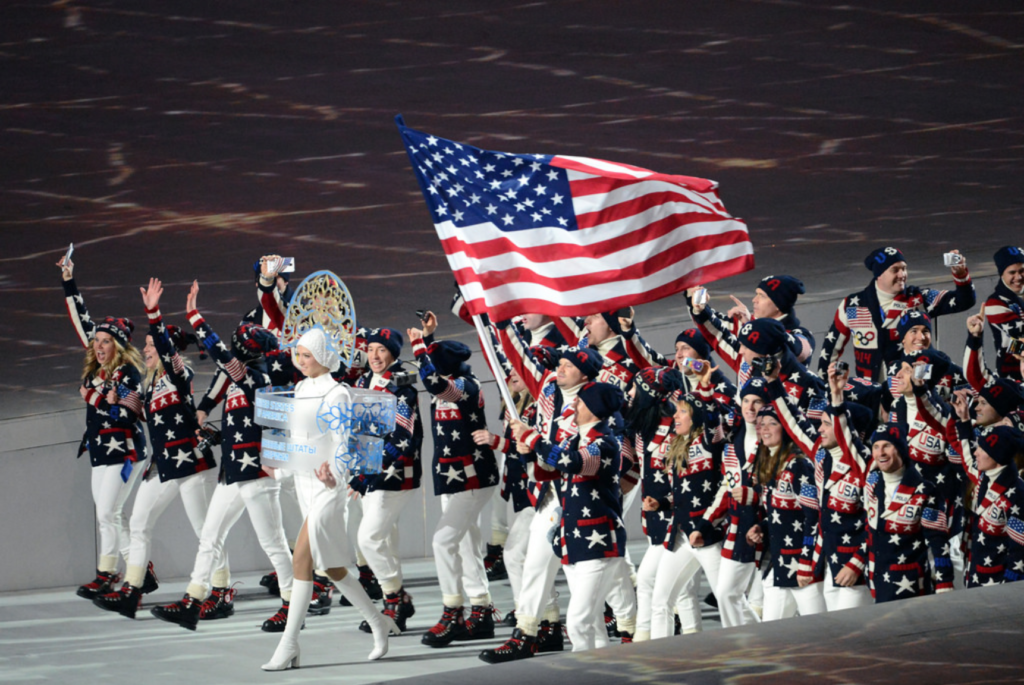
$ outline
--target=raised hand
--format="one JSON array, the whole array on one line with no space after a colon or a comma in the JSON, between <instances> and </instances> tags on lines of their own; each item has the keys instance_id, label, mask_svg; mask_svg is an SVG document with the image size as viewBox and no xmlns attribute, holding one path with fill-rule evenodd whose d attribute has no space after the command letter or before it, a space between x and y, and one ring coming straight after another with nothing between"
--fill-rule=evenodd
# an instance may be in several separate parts
<instances>
[{"instance_id":1,"label":"raised hand","mask_svg":"<svg viewBox=\"0 0 1024 685\"><path fill-rule=\"evenodd\" d=\"M423 334L421 337L429 336L435 332L438 326L438 321L436 315L431 311L427 311L425 316L422 321L423 327Z\"/></svg>"},{"instance_id":2,"label":"raised hand","mask_svg":"<svg viewBox=\"0 0 1024 685\"><path fill-rule=\"evenodd\" d=\"M198 281L194 280L186 300L186 312L197 311L197 300L199 289Z\"/></svg>"},{"instance_id":3,"label":"raised hand","mask_svg":"<svg viewBox=\"0 0 1024 685\"><path fill-rule=\"evenodd\" d=\"M160 298L163 292L162 283L159 279L151 278L149 282L148 288L140 288L144 305L147 310L154 310L158 308Z\"/></svg>"},{"instance_id":4,"label":"raised hand","mask_svg":"<svg viewBox=\"0 0 1024 685\"><path fill-rule=\"evenodd\" d=\"M66 260L63 256L56 264L62 271L62 277L64 281L69 281L73 279L74 262L71 260Z\"/></svg>"},{"instance_id":5,"label":"raised hand","mask_svg":"<svg viewBox=\"0 0 1024 685\"><path fill-rule=\"evenodd\" d=\"M751 313L745 304L731 293L729 298L736 304L727 313L728 316L738 322L741 326L751 320Z\"/></svg>"}]
</instances>

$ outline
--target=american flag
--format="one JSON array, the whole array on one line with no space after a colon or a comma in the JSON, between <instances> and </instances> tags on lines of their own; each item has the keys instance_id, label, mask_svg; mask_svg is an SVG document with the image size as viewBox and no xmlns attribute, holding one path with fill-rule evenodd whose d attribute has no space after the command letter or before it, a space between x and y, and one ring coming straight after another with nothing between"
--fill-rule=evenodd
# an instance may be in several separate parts
<instances>
[{"instance_id":1,"label":"american flag","mask_svg":"<svg viewBox=\"0 0 1024 685\"><path fill-rule=\"evenodd\" d=\"M846 308L846 314L849 328L869 328L873 325L869 309L865 307L855 307L851 306Z\"/></svg>"},{"instance_id":2,"label":"american flag","mask_svg":"<svg viewBox=\"0 0 1024 685\"><path fill-rule=\"evenodd\" d=\"M658 173L633 166L588 158L486 151L409 129L399 117L395 118L448 260L472 315L486 313L498 321L526 312L557 316L584 315L654 301L690 287L747 271L754 267L753 251L745 224L729 216L718 196L715 181Z\"/></svg>"},{"instance_id":3,"label":"american flag","mask_svg":"<svg viewBox=\"0 0 1024 685\"><path fill-rule=\"evenodd\" d=\"M802 506L814 509L818 509L817 489L813 484L801 484L799 492L799 502Z\"/></svg>"},{"instance_id":4,"label":"american flag","mask_svg":"<svg viewBox=\"0 0 1024 685\"><path fill-rule=\"evenodd\" d=\"M1015 516L1010 516L1007 523L1006 532L1015 543L1019 545L1024 545L1024 521L1023 521Z\"/></svg>"},{"instance_id":5,"label":"american flag","mask_svg":"<svg viewBox=\"0 0 1024 685\"><path fill-rule=\"evenodd\" d=\"M396 423L410 433L414 432L413 418L412 409L406 401L398 401L396 409Z\"/></svg>"}]
</instances>

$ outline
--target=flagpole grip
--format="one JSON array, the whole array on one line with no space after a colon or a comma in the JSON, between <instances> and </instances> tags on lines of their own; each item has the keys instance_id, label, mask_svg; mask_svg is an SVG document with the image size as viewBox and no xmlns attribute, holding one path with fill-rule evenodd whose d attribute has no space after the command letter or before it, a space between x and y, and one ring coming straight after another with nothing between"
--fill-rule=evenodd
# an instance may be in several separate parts
<instances>
[{"instance_id":1,"label":"flagpole grip","mask_svg":"<svg viewBox=\"0 0 1024 685\"><path fill-rule=\"evenodd\" d=\"M491 368L500 394L512 419L520 422L520 417L510 391L502 374L498 371L502 367L493 348L490 333L483 324L481 317L475 314L471 316L484 353Z\"/></svg>"}]
</instances>

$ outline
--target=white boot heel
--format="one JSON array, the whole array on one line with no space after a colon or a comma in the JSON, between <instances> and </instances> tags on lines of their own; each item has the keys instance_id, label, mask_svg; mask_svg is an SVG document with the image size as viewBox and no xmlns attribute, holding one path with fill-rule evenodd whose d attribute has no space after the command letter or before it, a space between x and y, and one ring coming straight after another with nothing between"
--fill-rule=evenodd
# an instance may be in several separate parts
<instances>
[{"instance_id":1,"label":"white boot heel","mask_svg":"<svg viewBox=\"0 0 1024 685\"><path fill-rule=\"evenodd\" d=\"M261 666L262 670L269 671L282 671L291 668L300 668L300 650L297 644L293 649L288 650L279 656L277 651L271 661Z\"/></svg>"}]
</instances>

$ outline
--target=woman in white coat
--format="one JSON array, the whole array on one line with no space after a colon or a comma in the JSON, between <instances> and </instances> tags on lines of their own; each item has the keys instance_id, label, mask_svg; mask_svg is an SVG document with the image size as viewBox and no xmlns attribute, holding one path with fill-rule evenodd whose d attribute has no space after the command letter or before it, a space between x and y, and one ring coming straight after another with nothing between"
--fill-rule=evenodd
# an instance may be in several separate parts
<instances>
[{"instance_id":1,"label":"woman in white coat","mask_svg":"<svg viewBox=\"0 0 1024 685\"><path fill-rule=\"evenodd\" d=\"M325 569L328 576L341 588L343 593L360 612L372 629L374 647L368 658L375 661L387 653L389 632L400 633L394 621L377 610L356 576L351 575L346 568L354 563L345 525L345 504L347 493L348 474L341 471L336 459L323 462L315 474L328 487L317 491L301 529L293 553L294 583L292 589L291 607L285 630L271 660L262 666L263 670L274 671L299 666L300 651L298 639L313 592L313 568ZM293 354L294 363L306 377L295 386L295 398L322 397L329 393L348 392L330 376L340 367L340 358L330 347L322 330L314 329L304 334L298 341Z\"/></svg>"}]
</instances>

